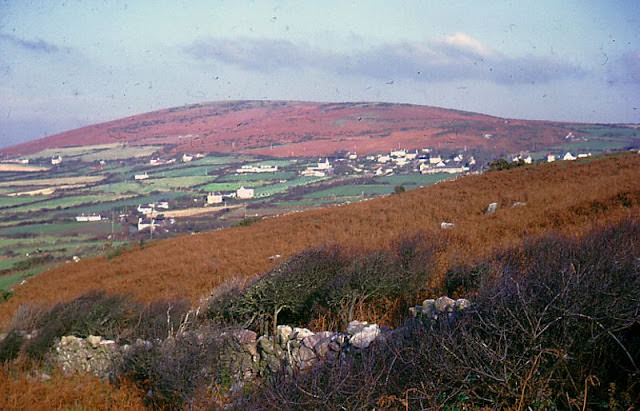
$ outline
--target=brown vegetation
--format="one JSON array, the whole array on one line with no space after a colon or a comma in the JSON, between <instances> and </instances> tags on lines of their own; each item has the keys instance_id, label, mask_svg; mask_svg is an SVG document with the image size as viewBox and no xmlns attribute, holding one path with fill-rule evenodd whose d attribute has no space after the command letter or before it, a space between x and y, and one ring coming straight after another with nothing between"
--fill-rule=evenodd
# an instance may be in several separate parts
<instances>
[{"instance_id":1,"label":"brown vegetation","mask_svg":"<svg viewBox=\"0 0 640 411\"><path fill-rule=\"evenodd\" d=\"M56 370L50 375L45 375L40 372L31 372L27 369L18 370L14 367L5 364L0 370L0 410L66 410L73 409L96 410L101 409L124 410L145 410L140 391L131 383L124 383L119 386L115 386L90 375L80 375L66 376Z\"/></svg>"},{"instance_id":2,"label":"brown vegetation","mask_svg":"<svg viewBox=\"0 0 640 411\"><path fill-rule=\"evenodd\" d=\"M284 259L311 247L334 243L346 250L373 250L389 247L396 239L421 231L446 238L446 248L437 256L436 273L428 286L441 290L446 271L451 265L467 263L490 254L495 249L518 244L522 239L552 230L570 234L578 234L600 222L618 219L638 212L640 204L640 155L616 155L588 162L559 162L473 176L384 198L346 206L321 209L260 221L247 227L240 227L165 240L124 251L120 256L110 259L102 257L64 265L45 273L16 288L14 296L0 306L0 317L5 324L19 305L69 300L93 289L130 294L138 300L149 301L165 298L189 298L193 303L230 277L248 278L268 270ZM485 216L485 209L490 202L499 202L498 212ZM455 229L440 230L441 221L455 222ZM525 206L513 207L515 202L526 202ZM282 258L270 258L278 253Z\"/></svg>"},{"instance_id":3,"label":"brown vegetation","mask_svg":"<svg viewBox=\"0 0 640 411\"><path fill-rule=\"evenodd\" d=\"M513 152L523 150L535 150L565 143L564 137L575 125L564 123L504 119L480 114L433 107L402 104L374 103L326 103L279 101L231 101L199 104L147 113L73 130L1 150L0 154L12 156L36 153L47 148L126 142L133 145L174 145L177 152L241 152L285 157L292 156L321 156L344 150L356 151L360 154L384 152L400 146L409 149L436 147L442 149L485 148L500 152ZM484 138L483 134L491 134L491 139Z\"/></svg>"}]
</instances>

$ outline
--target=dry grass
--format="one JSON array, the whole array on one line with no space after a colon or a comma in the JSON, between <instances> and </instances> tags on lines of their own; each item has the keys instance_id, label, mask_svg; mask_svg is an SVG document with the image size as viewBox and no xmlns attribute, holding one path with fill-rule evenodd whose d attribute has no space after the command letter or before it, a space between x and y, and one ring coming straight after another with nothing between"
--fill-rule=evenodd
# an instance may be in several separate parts
<instances>
[{"instance_id":1,"label":"dry grass","mask_svg":"<svg viewBox=\"0 0 640 411\"><path fill-rule=\"evenodd\" d=\"M146 410L142 401L142 395L132 383L128 383L117 386L110 384L90 375L81 375L65 376L56 370L44 380L42 373L34 374L25 369L16 370L5 366L0 370L0 410L27 410L32 411L49 410Z\"/></svg>"},{"instance_id":2,"label":"dry grass","mask_svg":"<svg viewBox=\"0 0 640 411\"><path fill-rule=\"evenodd\" d=\"M541 234L553 229L566 234L579 234L596 224L621 218L638 212L640 201L640 156L627 154L608 157L589 162L560 162L468 177L401 194L341 207L332 207L263 220L248 227L240 227L165 240L123 252L121 256L108 260L104 257L84 260L77 264L67 264L42 274L15 290L15 295L7 302L0 305L0 318L5 324L20 304L49 303L74 298L92 289L129 294L142 301L151 301L163 298L187 298L194 302L230 277L246 277L267 271L283 259L269 259L277 253L285 258L310 247L331 243L355 250L368 250L387 247L395 238L423 230L448 238L448 247L439 257L438 273L429 286L441 287L444 273L451 264L482 258L496 248L514 245L529 236ZM489 216L483 213L490 202L499 202L498 212ZM443 220L456 223L455 229L443 231L438 227ZM512 208L514 202L526 202L525 206Z\"/></svg>"}]
</instances>

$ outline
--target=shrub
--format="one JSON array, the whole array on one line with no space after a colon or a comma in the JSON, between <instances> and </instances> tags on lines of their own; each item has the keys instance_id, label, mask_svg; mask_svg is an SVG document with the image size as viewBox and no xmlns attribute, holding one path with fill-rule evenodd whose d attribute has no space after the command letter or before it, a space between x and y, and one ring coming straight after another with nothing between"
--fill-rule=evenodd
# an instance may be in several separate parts
<instances>
[{"instance_id":1,"label":"shrub","mask_svg":"<svg viewBox=\"0 0 640 411\"><path fill-rule=\"evenodd\" d=\"M18 357L21 348L24 341L23 337L14 329L9 332L3 340L0 340L0 363L4 363L13 360Z\"/></svg>"},{"instance_id":2,"label":"shrub","mask_svg":"<svg viewBox=\"0 0 640 411\"><path fill-rule=\"evenodd\" d=\"M90 292L71 301L57 304L52 310L42 316L38 325L38 332L25 346L25 351L30 357L41 360L51 347L56 339L64 335L74 335L78 337L86 337L90 335L98 335L112 339L117 339L121 330L125 328L131 311L133 307L127 299L120 295L107 295L103 292Z\"/></svg>"},{"instance_id":3,"label":"shrub","mask_svg":"<svg viewBox=\"0 0 640 411\"><path fill-rule=\"evenodd\" d=\"M480 271L477 293L473 307L453 323L444 318L424 323L409 319L406 327L373 344L369 351L349 353L338 361L320 364L309 373L280 373L251 395L249 407L259 406L264 409L329 409L338 404L348 409L387 408L524 408L557 409L610 407L624 409L633 407L640 395L637 378L640 373L640 313L637 309L640 293L640 221L628 220L614 226L595 230L580 239L569 239L551 235L499 253L476 267L489 267ZM467 267L457 271L459 277L474 270Z\"/></svg>"},{"instance_id":4,"label":"shrub","mask_svg":"<svg viewBox=\"0 0 640 411\"><path fill-rule=\"evenodd\" d=\"M375 307L378 302L418 295L424 291L424 284L431 270L431 262L437 248L421 235L396 241L395 252L382 251L358 255L347 255L335 246L308 250L295 256L257 280L243 291L234 289L211 300L208 315L210 319L229 324L235 324L253 328L263 333L274 332L277 324L307 326L314 319L320 316L326 317L331 327L343 327L354 318L357 310L366 306Z\"/></svg>"},{"instance_id":5,"label":"shrub","mask_svg":"<svg viewBox=\"0 0 640 411\"><path fill-rule=\"evenodd\" d=\"M161 341L157 340L147 345L139 344L133 345L125 355L121 366L120 373L133 381L148 394L145 398L147 405L157 409L181 409L184 404L188 404L192 409L195 405L200 406L207 404L195 404L203 399L198 396L199 391L205 388L212 382L220 381L221 377L225 372L224 368L219 366L219 361L226 340L223 334L212 329L200 329L197 333L184 333L172 338Z\"/></svg>"},{"instance_id":6,"label":"shrub","mask_svg":"<svg viewBox=\"0 0 640 411\"><path fill-rule=\"evenodd\" d=\"M159 301L151 303L144 307L139 309L129 322L129 327L121 338L132 340L138 338L149 340L158 339L163 339L175 335L185 319L185 317L189 310L189 303L185 300L174 300L172 301Z\"/></svg>"}]
</instances>

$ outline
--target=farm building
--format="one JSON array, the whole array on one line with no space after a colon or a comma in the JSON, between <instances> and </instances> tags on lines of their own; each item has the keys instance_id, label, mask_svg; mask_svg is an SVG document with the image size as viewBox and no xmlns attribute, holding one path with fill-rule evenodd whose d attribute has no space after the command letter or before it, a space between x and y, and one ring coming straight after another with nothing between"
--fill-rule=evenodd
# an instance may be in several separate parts
<instances>
[{"instance_id":1,"label":"farm building","mask_svg":"<svg viewBox=\"0 0 640 411\"><path fill-rule=\"evenodd\" d=\"M101 215L88 215L82 214L80 215L75 217L76 222L90 222L101 221L102 218Z\"/></svg>"},{"instance_id":2,"label":"farm building","mask_svg":"<svg viewBox=\"0 0 640 411\"><path fill-rule=\"evenodd\" d=\"M221 194L217 193L209 193L207 196L207 204L211 205L212 204L219 204L223 202L223 197Z\"/></svg>"},{"instance_id":3,"label":"farm building","mask_svg":"<svg viewBox=\"0 0 640 411\"><path fill-rule=\"evenodd\" d=\"M244 188L242 185L236 192L236 197L239 199L249 199L254 197L254 189L250 188Z\"/></svg>"},{"instance_id":4,"label":"farm building","mask_svg":"<svg viewBox=\"0 0 640 411\"><path fill-rule=\"evenodd\" d=\"M134 179L137 180L145 180L149 178L151 178L150 177L147 172L146 172L142 174L138 174L134 175Z\"/></svg>"},{"instance_id":5,"label":"farm building","mask_svg":"<svg viewBox=\"0 0 640 411\"><path fill-rule=\"evenodd\" d=\"M54 165L58 165L62 163L62 157L59 155L58 155L51 158L51 164Z\"/></svg>"}]
</instances>

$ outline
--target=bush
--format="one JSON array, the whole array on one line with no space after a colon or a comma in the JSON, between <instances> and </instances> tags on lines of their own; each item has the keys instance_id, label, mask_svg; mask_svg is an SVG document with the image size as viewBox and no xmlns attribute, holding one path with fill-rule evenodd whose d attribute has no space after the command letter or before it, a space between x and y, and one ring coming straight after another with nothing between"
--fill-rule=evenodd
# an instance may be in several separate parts
<instances>
[{"instance_id":1,"label":"bush","mask_svg":"<svg viewBox=\"0 0 640 411\"><path fill-rule=\"evenodd\" d=\"M183 404L188 404L190 408L204 406L198 402L208 402L198 394L212 382L219 382L225 371L223 367L218 366L225 341L223 334L210 329L202 329L197 333L186 333L161 341L157 340L147 345L139 344L133 345L124 357L121 367L120 373L133 381L148 394L145 398L147 405L157 409L182 409Z\"/></svg>"},{"instance_id":2,"label":"bush","mask_svg":"<svg viewBox=\"0 0 640 411\"><path fill-rule=\"evenodd\" d=\"M391 408L507 408L558 409L606 407L624 409L635 406L640 395L640 387L637 383L640 372L640 312L638 308L640 293L640 221L628 220L614 226L593 231L581 239L575 240L551 235L499 253L476 267L482 268L473 307L453 323L443 318L425 323L409 319L406 327L373 344L369 351L350 353L338 361L320 364L310 372L277 375L251 396L248 406L266 409L329 409L338 404L348 409ZM459 277L474 270L467 267L456 271Z\"/></svg>"},{"instance_id":3,"label":"bush","mask_svg":"<svg viewBox=\"0 0 640 411\"><path fill-rule=\"evenodd\" d=\"M243 291L234 289L211 300L208 313L209 318L223 323L253 328L261 333L273 333L277 324L286 324L298 326L308 326L311 321L319 317L324 317L332 328L343 327L356 316L356 311L366 306L373 307L384 301L398 299L404 300L424 292L424 285L431 270L431 264L436 248L435 243L425 240L423 235L396 241L395 252L384 251L358 255L347 255L336 247L325 247L306 251L295 256L257 280Z\"/></svg>"},{"instance_id":4,"label":"bush","mask_svg":"<svg viewBox=\"0 0 640 411\"><path fill-rule=\"evenodd\" d=\"M120 295L107 295L103 292L91 292L69 302L59 303L50 311L42 316L37 327L39 332L25 345L25 351L31 358L42 359L54 343L55 339L67 335L74 335L78 337L86 337L90 335L98 335L115 340L127 324L131 311L135 309L127 299Z\"/></svg>"},{"instance_id":5,"label":"bush","mask_svg":"<svg viewBox=\"0 0 640 411\"><path fill-rule=\"evenodd\" d=\"M21 348L24 341L23 337L15 330L11 330L4 339L0 341L0 363L4 363L13 360L18 357Z\"/></svg>"}]
</instances>

